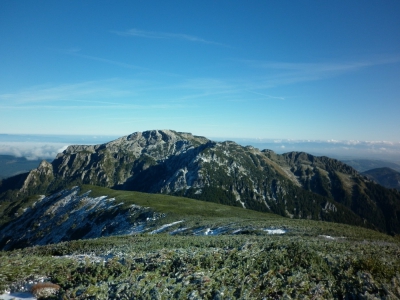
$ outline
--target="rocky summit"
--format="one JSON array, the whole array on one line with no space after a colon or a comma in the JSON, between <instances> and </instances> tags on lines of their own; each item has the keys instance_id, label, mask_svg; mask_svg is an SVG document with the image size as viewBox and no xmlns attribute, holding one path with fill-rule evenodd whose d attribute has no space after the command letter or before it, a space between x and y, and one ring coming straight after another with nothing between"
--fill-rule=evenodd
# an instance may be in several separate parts
<instances>
[{"instance_id":1,"label":"rocky summit","mask_svg":"<svg viewBox=\"0 0 400 300\"><path fill-rule=\"evenodd\" d=\"M169 130L152 130L130 134L105 144L95 145L74 145L59 153L53 162L42 162L36 170L2 180L0 187L0 201L11 201L39 194L51 194L73 186L88 184L123 190L168 194L241 207L247 209L270 212L292 218L300 218L338 222L367 227L391 234L400 234L400 193L395 190L389 190L375 183L349 166L329 157L317 157L303 152L292 152L280 155L268 150L260 150L250 146L244 147L231 141L215 142L200 136Z\"/></svg>"}]
</instances>

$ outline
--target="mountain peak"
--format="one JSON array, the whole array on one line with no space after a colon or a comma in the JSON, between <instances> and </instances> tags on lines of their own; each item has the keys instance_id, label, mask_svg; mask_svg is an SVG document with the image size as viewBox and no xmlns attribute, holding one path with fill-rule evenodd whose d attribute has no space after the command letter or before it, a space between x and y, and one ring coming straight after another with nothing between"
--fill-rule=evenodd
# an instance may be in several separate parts
<instances>
[{"instance_id":1,"label":"mountain peak","mask_svg":"<svg viewBox=\"0 0 400 300\"><path fill-rule=\"evenodd\" d=\"M170 194L237 206L250 209L273 212L284 216L341 222L366 226L389 232L400 232L400 223L397 217L400 212L389 200L400 199L400 195L388 190L380 189L352 168L334 159L314 156L303 152L293 152L280 155L268 150L261 151L252 147L244 147L234 142L213 142L207 138L170 130L149 130L124 136L108 143L96 145L71 145L51 163L42 162L40 166L28 174L22 186L15 180L20 195L54 192L75 185L88 184L118 189L154 193ZM394 210L387 210L390 205ZM336 207L335 211L327 208Z\"/></svg>"},{"instance_id":2,"label":"mountain peak","mask_svg":"<svg viewBox=\"0 0 400 300\"><path fill-rule=\"evenodd\" d=\"M209 140L204 137L201 137L192 135L191 133L181 132L165 129L167 130L151 130L140 132L136 132L126 136L122 137L118 140L136 141L142 139L146 139L149 143L166 142L173 142L179 140L196 140L206 142Z\"/></svg>"}]
</instances>

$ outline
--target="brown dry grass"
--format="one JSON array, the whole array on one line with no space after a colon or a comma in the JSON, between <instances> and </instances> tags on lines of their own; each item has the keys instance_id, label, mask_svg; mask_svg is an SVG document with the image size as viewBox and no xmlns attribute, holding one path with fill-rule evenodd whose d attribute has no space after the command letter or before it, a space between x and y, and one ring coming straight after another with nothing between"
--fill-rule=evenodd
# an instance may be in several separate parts
<instances>
[{"instance_id":1,"label":"brown dry grass","mask_svg":"<svg viewBox=\"0 0 400 300\"><path fill-rule=\"evenodd\" d=\"M31 290L32 294L33 294L38 297L44 290L51 290L58 291L60 288L60 286L56 284L48 282L43 282L45 283L38 283L32 286Z\"/></svg>"}]
</instances>

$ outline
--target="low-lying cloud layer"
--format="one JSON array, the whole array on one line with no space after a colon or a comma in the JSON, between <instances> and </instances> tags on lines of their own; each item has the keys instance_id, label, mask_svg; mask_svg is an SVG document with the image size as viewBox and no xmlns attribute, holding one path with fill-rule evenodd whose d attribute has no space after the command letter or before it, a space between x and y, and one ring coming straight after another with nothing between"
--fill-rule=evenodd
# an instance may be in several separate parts
<instances>
[{"instance_id":1,"label":"low-lying cloud layer","mask_svg":"<svg viewBox=\"0 0 400 300\"><path fill-rule=\"evenodd\" d=\"M66 149L70 145L83 144L81 145L98 144L108 142L116 138L111 136L84 136L36 135L5 135L0 134L0 155L12 155L18 157L24 157L29 160L46 159L50 161L54 159L58 153L60 153Z\"/></svg>"},{"instance_id":2,"label":"low-lying cloud layer","mask_svg":"<svg viewBox=\"0 0 400 300\"><path fill-rule=\"evenodd\" d=\"M261 149L270 149L277 153L284 153L293 151L304 152L320 156L324 155L335 158L365 158L385 160L396 162L400 162L400 142L374 141L347 141L327 140L323 141L313 140L257 139L240 139L218 138L217 141L232 140L244 146L249 145ZM106 143L118 137L110 136L50 136L28 135L0 135L0 154L4 154L27 158L28 160L43 159L51 160L55 158L57 154L65 150L68 145L79 144L85 145Z\"/></svg>"},{"instance_id":3,"label":"low-lying cloud layer","mask_svg":"<svg viewBox=\"0 0 400 300\"><path fill-rule=\"evenodd\" d=\"M67 145L60 143L49 143L27 142L4 142L0 144L0 154L7 155L12 155L18 157L24 157L29 160L46 159L52 160L56 157L57 153L59 153L66 149Z\"/></svg>"},{"instance_id":4,"label":"low-lying cloud layer","mask_svg":"<svg viewBox=\"0 0 400 300\"><path fill-rule=\"evenodd\" d=\"M247 139L236 139L235 141L242 145L250 145L260 149L260 150L269 149L277 153L284 153L293 151L304 152L319 156L328 156L334 158L363 158L387 160L400 162L400 142L374 141L347 141L327 140L323 141L315 140L288 140Z\"/></svg>"}]
</instances>

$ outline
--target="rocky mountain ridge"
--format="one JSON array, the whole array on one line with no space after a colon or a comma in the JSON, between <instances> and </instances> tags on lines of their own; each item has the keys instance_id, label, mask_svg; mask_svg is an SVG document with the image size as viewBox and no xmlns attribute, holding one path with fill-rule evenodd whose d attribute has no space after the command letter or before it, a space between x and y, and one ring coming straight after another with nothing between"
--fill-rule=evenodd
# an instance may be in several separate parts
<instances>
[{"instance_id":1,"label":"rocky mountain ridge","mask_svg":"<svg viewBox=\"0 0 400 300\"><path fill-rule=\"evenodd\" d=\"M230 141L222 142L214 142L206 138L168 130L153 130L134 133L106 144L86 146L80 145L70 146L51 163L44 162L36 169L27 174L3 180L0 189L2 199L10 199L15 196L22 197L40 193L51 193L67 187L84 184L98 185L118 189L183 196L256 210L271 212L290 217L340 222L368 227L395 234L400 232L400 194L380 187L361 175L351 167L329 157L316 157L306 153L294 152L279 155L269 150L260 150L250 146L244 147Z\"/></svg>"}]
</instances>

